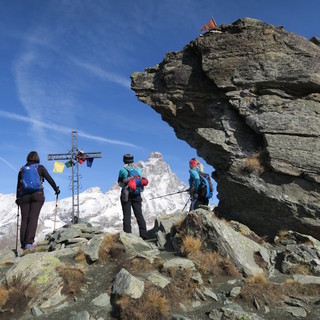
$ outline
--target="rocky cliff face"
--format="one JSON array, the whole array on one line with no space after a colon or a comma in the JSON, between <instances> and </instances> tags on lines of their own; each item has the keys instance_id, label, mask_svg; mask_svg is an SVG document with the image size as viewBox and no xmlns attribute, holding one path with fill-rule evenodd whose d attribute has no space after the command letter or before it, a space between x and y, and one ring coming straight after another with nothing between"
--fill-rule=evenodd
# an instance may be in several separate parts
<instances>
[{"instance_id":1,"label":"rocky cliff face","mask_svg":"<svg viewBox=\"0 0 320 320\"><path fill-rule=\"evenodd\" d=\"M162 115L162 119L172 126L178 138L184 140L197 150L198 154L214 167L213 177L218 183L217 187L219 203L217 213L225 218L234 219L246 224L261 235L273 236L281 230L296 230L320 238L320 96L320 49L315 41L311 41L277 27L252 19L245 18L237 21L230 25L221 25L192 41L179 52L168 53L160 64L141 72L131 74L132 86L139 100L149 105L156 111Z\"/></svg>"}]
</instances>

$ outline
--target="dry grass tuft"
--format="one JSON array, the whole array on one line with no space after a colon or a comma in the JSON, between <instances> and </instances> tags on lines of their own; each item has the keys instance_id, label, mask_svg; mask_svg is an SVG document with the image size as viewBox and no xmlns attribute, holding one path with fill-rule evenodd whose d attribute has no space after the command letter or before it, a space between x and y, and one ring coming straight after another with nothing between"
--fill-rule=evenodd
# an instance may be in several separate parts
<instances>
[{"instance_id":1,"label":"dry grass tuft","mask_svg":"<svg viewBox=\"0 0 320 320\"><path fill-rule=\"evenodd\" d=\"M168 300L162 294L158 289L152 286L146 286L145 291L143 295L140 299L132 299L126 295L123 296L116 302L120 310L120 318L123 320L143 320L147 319L158 320L165 320L169 318L169 314L170 308Z\"/></svg>"},{"instance_id":2,"label":"dry grass tuft","mask_svg":"<svg viewBox=\"0 0 320 320\"><path fill-rule=\"evenodd\" d=\"M65 284L63 288L62 292L66 294L71 293L69 294L74 294L79 292L85 281L85 272L84 268L77 267L69 265L62 265L64 266L59 266L57 267L57 271L64 280Z\"/></svg>"},{"instance_id":3,"label":"dry grass tuft","mask_svg":"<svg viewBox=\"0 0 320 320\"><path fill-rule=\"evenodd\" d=\"M286 230L280 230L278 234L275 238L274 242L276 243L274 244L278 244L283 240L284 240L289 236L289 232Z\"/></svg>"},{"instance_id":4,"label":"dry grass tuft","mask_svg":"<svg viewBox=\"0 0 320 320\"><path fill-rule=\"evenodd\" d=\"M74 260L75 260L75 262L82 264L85 266L88 265L86 256L85 251L84 249L80 247L76 256Z\"/></svg>"},{"instance_id":5,"label":"dry grass tuft","mask_svg":"<svg viewBox=\"0 0 320 320\"><path fill-rule=\"evenodd\" d=\"M252 173L250 172L255 172L259 174L262 174L265 170L265 168L263 164L264 162L264 152L262 151L258 151L254 153L246 158L245 157L244 163L244 167L243 169L247 172Z\"/></svg>"},{"instance_id":6,"label":"dry grass tuft","mask_svg":"<svg viewBox=\"0 0 320 320\"><path fill-rule=\"evenodd\" d=\"M283 292L281 286L270 283L264 274L258 274L247 279L247 283L241 288L240 299L244 301L250 305L252 305L253 301L256 299L261 306L262 306L268 303L272 306L281 303L283 296Z\"/></svg>"},{"instance_id":7,"label":"dry grass tuft","mask_svg":"<svg viewBox=\"0 0 320 320\"><path fill-rule=\"evenodd\" d=\"M219 266L222 272L220 273L223 275L230 276L234 277L241 278L241 275L239 271L236 267L232 262L228 256L223 258L221 258L219 262Z\"/></svg>"},{"instance_id":8,"label":"dry grass tuft","mask_svg":"<svg viewBox=\"0 0 320 320\"><path fill-rule=\"evenodd\" d=\"M197 287L197 283L192 278L194 272L190 268L186 269L174 268L167 268L163 273L171 278L170 282L163 290L165 296L170 302L171 306L175 306L179 303L187 303L191 300L194 293Z\"/></svg>"},{"instance_id":9,"label":"dry grass tuft","mask_svg":"<svg viewBox=\"0 0 320 320\"><path fill-rule=\"evenodd\" d=\"M119 242L119 234L107 234L104 238L100 246L99 251L99 261L102 263L106 263L113 259L121 257L125 252L124 246Z\"/></svg>"},{"instance_id":10,"label":"dry grass tuft","mask_svg":"<svg viewBox=\"0 0 320 320\"><path fill-rule=\"evenodd\" d=\"M291 274L299 274L312 275L312 273L308 265L301 264L297 264L288 269L288 273Z\"/></svg>"},{"instance_id":11,"label":"dry grass tuft","mask_svg":"<svg viewBox=\"0 0 320 320\"><path fill-rule=\"evenodd\" d=\"M23 283L22 276L18 276L10 280L10 282L7 282L5 286L0 287L0 307L3 307L3 310L8 310L2 314L5 316L8 315L10 319L10 314L14 313L15 317L19 318L20 315L25 312L29 301L33 297L37 294L37 289L35 285L31 284L27 285Z\"/></svg>"},{"instance_id":12,"label":"dry grass tuft","mask_svg":"<svg viewBox=\"0 0 320 320\"><path fill-rule=\"evenodd\" d=\"M319 296L320 294L320 284L311 283L309 284L301 284L298 282L291 279L286 281L281 285L283 290L284 295L309 296Z\"/></svg>"},{"instance_id":13,"label":"dry grass tuft","mask_svg":"<svg viewBox=\"0 0 320 320\"><path fill-rule=\"evenodd\" d=\"M200 254L202 244L201 243L201 239L197 237L194 237L190 235L189 235L182 237L182 242L180 247L180 251L183 255L187 257L190 256L196 256Z\"/></svg>"},{"instance_id":14,"label":"dry grass tuft","mask_svg":"<svg viewBox=\"0 0 320 320\"><path fill-rule=\"evenodd\" d=\"M162 260L158 258L154 259L153 263L150 263L147 259L141 258L136 257L130 261L130 265L128 267L129 272L134 273L132 274L137 274L151 271L152 270L158 270L163 263L163 260Z\"/></svg>"},{"instance_id":15,"label":"dry grass tuft","mask_svg":"<svg viewBox=\"0 0 320 320\"><path fill-rule=\"evenodd\" d=\"M263 286L268 284L269 282L265 275L261 273L259 274L258 274L249 278L247 283L250 285L255 285L259 286L261 285Z\"/></svg>"},{"instance_id":16,"label":"dry grass tuft","mask_svg":"<svg viewBox=\"0 0 320 320\"><path fill-rule=\"evenodd\" d=\"M214 275L217 269L218 263L221 257L220 257L219 253L214 251L215 252L205 252L195 257L194 261L197 266L197 268L202 275Z\"/></svg>"},{"instance_id":17,"label":"dry grass tuft","mask_svg":"<svg viewBox=\"0 0 320 320\"><path fill-rule=\"evenodd\" d=\"M0 308L2 308L6 303L8 299L9 295L9 293L7 289L1 286L0 287Z\"/></svg>"}]
</instances>

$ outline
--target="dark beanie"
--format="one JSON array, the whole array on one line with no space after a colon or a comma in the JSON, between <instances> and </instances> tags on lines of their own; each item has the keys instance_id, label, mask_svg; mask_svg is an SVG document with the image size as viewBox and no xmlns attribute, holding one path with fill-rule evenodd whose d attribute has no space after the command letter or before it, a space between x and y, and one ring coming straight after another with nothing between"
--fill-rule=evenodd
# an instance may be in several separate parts
<instances>
[{"instance_id":1,"label":"dark beanie","mask_svg":"<svg viewBox=\"0 0 320 320\"><path fill-rule=\"evenodd\" d=\"M123 162L126 164L132 163L134 162L134 158L132 154L125 154L123 157Z\"/></svg>"}]
</instances>

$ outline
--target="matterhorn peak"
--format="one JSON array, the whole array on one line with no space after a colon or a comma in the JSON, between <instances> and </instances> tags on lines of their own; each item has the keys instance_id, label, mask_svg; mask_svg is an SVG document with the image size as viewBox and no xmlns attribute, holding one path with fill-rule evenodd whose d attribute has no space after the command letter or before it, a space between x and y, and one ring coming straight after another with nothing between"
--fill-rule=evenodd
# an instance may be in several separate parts
<instances>
[{"instance_id":1,"label":"matterhorn peak","mask_svg":"<svg viewBox=\"0 0 320 320\"><path fill-rule=\"evenodd\" d=\"M159 159L163 160L162 154L159 152L151 152L151 153L148 160L151 159Z\"/></svg>"}]
</instances>

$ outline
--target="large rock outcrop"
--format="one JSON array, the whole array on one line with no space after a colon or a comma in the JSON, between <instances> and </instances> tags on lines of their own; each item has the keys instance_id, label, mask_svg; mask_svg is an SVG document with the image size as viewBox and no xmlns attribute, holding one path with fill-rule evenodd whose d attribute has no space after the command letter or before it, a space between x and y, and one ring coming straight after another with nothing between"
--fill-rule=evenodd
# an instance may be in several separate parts
<instances>
[{"instance_id":1,"label":"large rock outcrop","mask_svg":"<svg viewBox=\"0 0 320 320\"><path fill-rule=\"evenodd\" d=\"M260 235L274 236L278 231L291 229L320 237L320 48L315 41L311 41L282 29L254 19L245 18L228 25L221 25L192 41L179 52L168 53L160 64L131 75L132 87L139 100L151 106L175 131L177 137L189 143L206 162L214 167L213 177L217 182L219 204L216 212L227 219L234 219L246 224Z\"/></svg>"}]
</instances>

